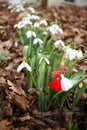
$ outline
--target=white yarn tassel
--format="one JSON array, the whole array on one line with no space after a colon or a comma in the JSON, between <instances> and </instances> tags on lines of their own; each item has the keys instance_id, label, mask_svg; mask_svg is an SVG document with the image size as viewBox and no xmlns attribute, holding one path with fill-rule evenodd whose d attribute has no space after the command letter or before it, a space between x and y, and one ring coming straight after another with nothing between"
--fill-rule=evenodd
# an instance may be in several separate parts
<instances>
[{"instance_id":1,"label":"white yarn tassel","mask_svg":"<svg viewBox=\"0 0 87 130\"><path fill-rule=\"evenodd\" d=\"M67 91L72 88L73 84L68 78L64 77L63 73L62 75L61 73L61 86L63 91Z\"/></svg>"}]
</instances>

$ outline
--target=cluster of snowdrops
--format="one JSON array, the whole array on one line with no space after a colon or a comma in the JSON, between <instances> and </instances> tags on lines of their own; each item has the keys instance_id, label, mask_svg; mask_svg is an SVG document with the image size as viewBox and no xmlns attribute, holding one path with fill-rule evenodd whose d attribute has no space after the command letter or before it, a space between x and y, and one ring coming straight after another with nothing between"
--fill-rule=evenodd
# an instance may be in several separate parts
<instances>
[{"instance_id":1,"label":"cluster of snowdrops","mask_svg":"<svg viewBox=\"0 0 87 130\"><path fill-rule=\"evenodd\" d=\"M40 18L34 8L30 7L26 8L29 12L29 14L22 18L23 19L13 26L17 31L18 36L20 40L23 45L23 52L22 50L23 58L23 62L18 65L17 71L18 73L22 71L26 72L28 82L27 84L29 89L35 88L38 92L38 109L41 111L46 111L50 110L53 106L58 107L63 107L65 101L70 94L72 92L73 92L86 77L85 75L83 78L83 72L82 70L78 70L75 68L75 64L77 60L80 60L83 56L83 54L80 47L78 51L76 44L68 44L63 42L62 39L62 35L63 31L60 25L57 21L51 22L53 23L48 23L44 18ZM85 90L87 86L87 84L84 84L77 92L71 105L72 110L73 109Z\"/></svg>"}]
</instances>

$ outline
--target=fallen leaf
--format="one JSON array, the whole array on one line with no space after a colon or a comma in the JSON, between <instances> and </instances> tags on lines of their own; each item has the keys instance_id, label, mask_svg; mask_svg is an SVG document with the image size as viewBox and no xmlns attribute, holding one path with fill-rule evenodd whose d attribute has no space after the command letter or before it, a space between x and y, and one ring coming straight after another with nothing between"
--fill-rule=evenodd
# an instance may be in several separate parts
<instances>
[{"instance_id":1,"label":"fallen leaf","mask_svg":"<svg viewBox=\"0 0 87 130\"><path fill-rule=\"evenodd\" d=\"M22 95L26 97L26 95L24 91L21 87L22 86L18 87L15 87L13 83L9 80L7 80L7 85L11 86L9 88L9 89L20 95Z\"/></svg>"},{"instance_id":2,"label":"fallen leaf","mask_svg":"<svg viewBox=\"0 0 87 130\"><path fill-rule=\"evenodd\" d=\"M9 121L8 123L8 120L4 119L0 121L0 130L11 130L11 126Z\"/></svg>"},{"instance_id":3,"label":"fallen leaf","mask_svg":"<svg viewBox=\"0 0 87 130\"><path fill-rule=\"evenodd\" d=\"M24 121L32 119L31 118L29 114L30 113L25 113L24 115L16 119L18 121L24 122Z\"/></svg>"},{"instance_id":4,"label":"fallen leaf","mask_svg":"<svg viewBox=\"0 0 87 130\"><path fill-rule=\"evenodd\" d=\"M8 101L16 105L20 108L24 110L27 110L25 109L29 108L29 103L27 99L24 95L19 95L13 92L10 92L7 88L6 93L7 94L6 98Z\"/></svg>"}]
</instances>

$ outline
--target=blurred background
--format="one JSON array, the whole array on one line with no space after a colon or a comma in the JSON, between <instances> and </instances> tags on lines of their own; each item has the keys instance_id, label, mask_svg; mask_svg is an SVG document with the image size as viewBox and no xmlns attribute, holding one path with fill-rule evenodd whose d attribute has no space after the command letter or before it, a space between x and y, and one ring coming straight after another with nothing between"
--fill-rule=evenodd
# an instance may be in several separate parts
<instances>
[{"instance_id":1,"label":"blurred background","mask_svg":"<svg viewBox=\"0 0 87 130\"><path fill-rule=\"evenodd\" d=\"M87 0L17 0L14 2L20 1L25 2L26 4L26 2L30 3L34 3L39 5L48 6L53 6L64 5L68 4L69 5L84 6L87 6ZM13 0L5 0L4 1L15 1ZM3 3L3 0L1 0L0 1L2 1Z\"/></svg>"}]
</instances>

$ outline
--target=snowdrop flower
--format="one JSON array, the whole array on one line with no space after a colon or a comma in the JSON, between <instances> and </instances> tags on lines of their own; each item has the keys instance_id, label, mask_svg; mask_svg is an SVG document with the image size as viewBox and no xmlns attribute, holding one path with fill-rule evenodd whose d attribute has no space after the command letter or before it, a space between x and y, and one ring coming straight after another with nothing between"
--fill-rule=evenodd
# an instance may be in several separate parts
<instances>
[{"instance_id":1,"label":"snowdrop flower","mask_svg":"<svg viewBox=\"0 0 87 130\"><path fill-rule=\"evenodd\" d=\"M35 9L32 7L28 7L27 9L32 13L36 13Z\"/></svg>"},{"instance_id":2,"label":"snowdrop flower","mask_svg":"<svg viewBox=\"0 0 87 130\"><path fill-rule=\"evenodd\" d=\"M22 21L24 25L32 25L32 22L28 20L24 20Z\"/></svg>"},{"instance_id":3,"label":"snowdrop flower","mask_svg":"<svg viewBox=\"0 0 87 130\"><path fill-rule=\"evenodd\" d=\"M49 66L50 63L48 59L46 57L42 56L39 62L39 64L43 61L41 60L45 60L45 61Z\"/></svg>"},{"instance_id":4,"label":"snowdrop flower","mask_svg":"<svg viewBox=\"0 0 87 130\"><path fill-rule=\"evenodd\" d=\"M31 72L32 70L30 65L24 61L25 62L23 62L18 66L17 71L18 72L19 72L24 68L28 69L27 70Z\"/></svg>"},{"instance_id":5,"label":"snowdrop flower","mask_svg":"<svg viewBox=\"0 0 87 130\"><path fill-rule=\"evenodd\" d=\"M61 86L63 91L67 91L73 87L73 84L68 78L64 77L63 73L62 75L61 73Z\"/></svg>"},{"instance_id":6,"label":"snowdrop flower","mask_svg":"<svg viewBox=\"0 0 87 130\"><path fill-rule=\"evenodd\" d=\"M65 54L66 55L67 55L70 60L73 60L77 58L78 59L82 57L83 55L81 49L80 51L78 50L73 49L68 46L64 48Z\"/></svg>"},{"instance_id":7,"label":"snowdrop flower","mask_svg":"<svg viewBox=\"0 0 87 130\"><path fill-rule=\"evenodd\" d=\"M76 55L79 60L82 56L83 58L83 54L81 50L78 50L77 53L77 55Z\"/></svg>"},{"instance_id":8,"label":"snowdrop flower","mask_svg":"<svg viewBox=\"0 0 87 130\"><path fill-rule=\"evenodd\" d=\"M60 45L63 47L65 46L64 42L61 40L57 40L54 44L56 48Z\"/></svg>"},{"instance_id":9,"label":"snowdrop flower","mask_svg":"<svg viewBox=\"0 0 87 130\"><path fill-rule=\"evenodd\" d=\"M40 24L36 22L35 24L34 22L34 27L37 28L41 27L40 26Z\"/></svg>"},{"instance_id":10,"label":"snowdrop flower","mask_svg":"<svg viewBox=\"0 0 87 130\"><path fill-rule=\"evenodd\" d=\"M47 28L47 30L49 30L53 35L56 34L64 32L62 30L57 24L53 24L53 25Z\"/></svg>"},{"instance_id":11,"label":"snowdrop flower","mask_svg":"<svg viewBox=\"0 0 87 130\"><path fill-rule=\"evenodd\" d=\"M27 20L21 20L23 21L19 21L18 24L16 24L15 23L14 28L18 27L16 28L20 29L24 27L28 24L32 25L32 22Z\"/></svg>"},{"instance_id":12,"label":"snowdrop flower","mask_svg":"<svg viewBox=\"0 0 87 130\"><path fill-rule=\"evenodd\" d=\"M22 3L16 3L18 4L13 4L8 8L13 10L10 11L13 12L15 11L16 12L26 11L25 10L23 6Z\"/></svg>"},{"instance_id":13,"label":"snowdrop flower","mask_svg":"<svg viewBox=\"0 0 87 130\"><path fill-rule=\"evenodd\" d=\"M33 36L34 37L36 37L36 33L32 31L28 31L27 33L26 31L27 38L29 38Z\"/></svg>"},{"instance_id":14,"label":"snowdrop flower","mask_svg":"<svg viewBox=\"0 0 87 130\"><path fill-rule=\"evenodd\" d=\"M22 21L30 21L30 15L29 15L25 17L23 17Z\"/></svg>"},{"instance_id":15,"label":"snowdrop flower","mask_svg":"<svg viewBox=\"0 0 87 130\"><path fill-rule=\"evenodd\" d=\"M19 29L23 28L25 26L22 21L19 21L17 25L16 23L14 26L15 29L17 27Z\"/></svg>"},{"instance_id":16,"label":"snowdrop flower","mask_svg":"<svg viewBox=\"0 0 87 130\"><path fill-rule=\"evenodd\" d=\"M70 60L72 60L76 58L76 53L78 52L74 49L69 48L71 49L67 50L66 54L67 54Z\"/></svg>"},{"instance_id":17,"label":"snowdrop flower","mask_svg":"<svg viewBox=\"0 0 87 130\"><path fill-rule=\"evenodd\" d=\"M44 31L43 34L46 35L47 35L47 32Z\"/></svg>"},{"instance_id":18,"label":"snowdrop flower","mask_svg":"<svg viewBox=\"0 0 87 130\"><path fill-rule=\"evenodd\" d=\"M47 26L48 24L46 20L41 20L40 23L40 25L44 25Z\"/></svg>"},{"instance_id":19,"label":"snowdrop flower","mask_svg":"<svg viewBox=\"0 0 87 130\"><path fill-rule=\"evenodd\" d=\"M59 28L58 31L61 35L63 32L62 28Z\"/></svg>"},{"instance_id":20,"label":"snowdrop flower","mask_svg":"<svg viewBox=\"0 0 87 130\"><path fill-rule=\"evenodd\" d=\"M30 20L40 20L40 17L36 15L31 15L30 18Z\"/></svg>"},{"instance_id":21,"label":"snowdrop flower","mask_svg":"<svg viewBox=\"0 0 87 130\"><path fill-rule=\"evenodd\" d=\"M27 24L32 25L32 23L29 19L28 17L24 17L21 22L20 20L17 25L16 23L14 26L14 28L18 27L16 28L20 29L26 26Z\"/></svg>"},{"instance_id":22,"label":"snowdrop flower","mask_svg":"<svg viewBox=\"0 0 87 130\"><path fill-rule=\"evenodd\" d=\"M33 44L38 44L36 43L42 44L43 42L41 39L37 38L35 38Z\"/></svg>"},{"instance_id":23,"label":"snowdrop flower","mask_svg":"<svg viewBox=\"0 0 87 130\"><path fill-rule=\"evenodd\" d=\"M17 5L15 11L18 12L25 11L24 7L22 6L24 5Z\"/></svg>"}]
</instances>

